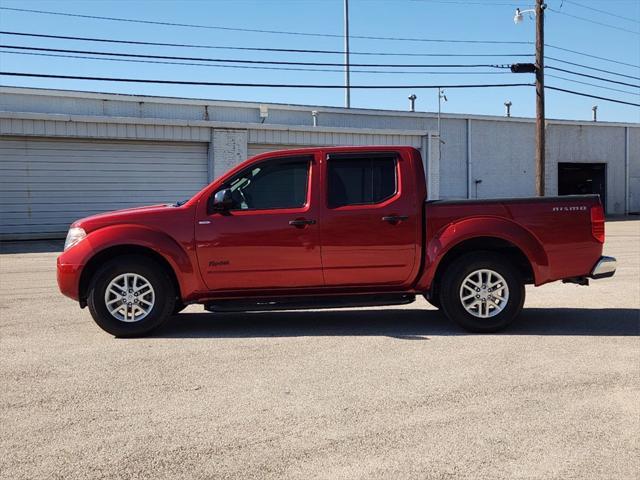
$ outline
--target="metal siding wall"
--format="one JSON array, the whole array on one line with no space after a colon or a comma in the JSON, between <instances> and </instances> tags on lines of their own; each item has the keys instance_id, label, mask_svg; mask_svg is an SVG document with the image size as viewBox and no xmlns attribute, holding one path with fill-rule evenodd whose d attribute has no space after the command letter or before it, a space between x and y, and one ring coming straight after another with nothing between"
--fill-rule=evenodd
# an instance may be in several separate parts
<instances>
[{"instance_id":1,"label":"metal siding wall","mask_svg":"<svg viewBox=\"0 0 640 480\"><path fill-rule=\"evenodd\" d=\"M304 145L277 145L255 144L250 144L248 147L248 152L247 157L249 158L258 154L278 150L287 150L300 148L304 148Z\"/></svg>"},{"instance_id":2,"label":"metal siding wall","mask_svg":"<svg viewBox=\"0 0 640 480\"><path fill-rule=\"evenodd\" d=\"M205 127L199 127L168 125L164 125L145 123L117 124L100 122L93 122L58 120L45 120L0 118L0 135L7 136L39 136L111 139L184 141L192 141L205 142L209 140L210 129Z\"/></svg>"},{"instance_id":3,"label":"metal siding wall","mask_svg":"<svg viewBox=\"0 0 640 480\"><path fill-rule=\"evenodd\" d=\"M522 197L535 195L534 125L525 123L510 123L502 124L491 121L480 121L474 120L471 132L473 166L471 184L472 189L471 197L475 197L476 189L475 180L483 180L477 186L478 198Z\"/></svg>"},{"instance_id":4,"label":"metal siding wall","mask_svg":"<svg viewBox=\"0 0 640 480\"><path fill-rule=\"evenodd\" d=\"M546 191L547 195L557 195L558 189L558 162L595 163L606 163L607 214L623 214L625 207L625 133L623 127L609 127L601 125L555 125L547 130L547 160Z\"/></svg>"},{"instance_id":5,"label":"metal siding wall","mask_svg":"<svg viewBox=\"0 0 640 480\"><path fill-rule=\"evenodd\" d=\"M171 202L188 198L207 183L207 145L200 143L173 143L78 140L21 138L5 137L0 140L0 238L38 237L63 235L73 220L96 213L134 206Z\"/></svg>"},{"instance_id":6,"label":"metal siding wall","mask_svg":"<svg viewBox=\"0 0 640 480\"><path fill-rule=\"evenodd\" d=\"M467 198L467 174L466 151L466 120L449 120L441 124L441 138L442 140L439 167L440 175L440 198Z\"/></svg>"},{"instance_id":7,"label":"metal siding wall","mask_svg":"<svg viewBox=\"0 0 640 480\"><path fill-rule=\"evenodd\" d=\"M7 112L25 112L58 114L55 120L24 117L0 119L0 134L88 138L210 142L213 130L244 131L244 125L208 126L201 121L259 122L258 104L144 97L74 92L69 94L53 91L14 89L7 86L0 96L0 110ZM212 178L247 157L247 144L269 147L320 145L409 145L420 147L422 139L416 131L433 132L437 127L434 113L409 113L389 111L344 110L327 107L267 105L269 116L260 130L247 125L248 138L242 147L243 139L218 134L217 147L211 142L211 161L217 148L216 165L210 172ZM531 120L519 119L469 117L473 124L470 149L466 141L465 118L442 118L442 148L439 168L441 173L439 187L443 198L465 197L467 192L467 148L473 165L469 180L471 197L475 196L474 178L483 179L477 190L480 197L534 195L534 124ZM625 171L623 127L602 123L557 123L552 121L548 126L547 165L547 195L555 195L557 191L557 163L562 161L607 162L609 213L622 213L625 208L625 185L628 175L630 210L640 210L640 178L638 162L638 127L629 125L629 170ZM312 124L311 110L318 110L318 129L308 129ZM122 117L112 124L100 119L92 121L92 116ZM167 125L162 122L192 121L202 122L194 125ZM385 132L349 131L351 129L389 129ZM321 131L336 127L346 131ZM71 120L67 115L85 115ZM231 146L225 147L228 138Z\"/></svg>"},{"instance_id":8,"label":"metal siding wall","mask_svg":"<svg viewBox=\"0 0 640 480\"><path fill-rule=\"evenodd\" d=\"M629 128L629 173L629 212L640 213L640 128Z\"/></svg>"}]
</instances>

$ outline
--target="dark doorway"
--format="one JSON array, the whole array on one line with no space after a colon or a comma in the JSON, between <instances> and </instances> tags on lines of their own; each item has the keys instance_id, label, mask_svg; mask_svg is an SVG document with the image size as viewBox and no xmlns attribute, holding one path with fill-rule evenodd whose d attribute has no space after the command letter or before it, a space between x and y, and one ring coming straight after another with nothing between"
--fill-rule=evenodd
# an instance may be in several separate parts
<instances>
[{"instance_id":1,"label":"dark doorway","mask_svg":"<svg viewBox=\"0 0 640 480\"><path fill-rule=\"evenodd\" d=\"M606 212L606 164L602 163L558 163L558 195L587 194L598 194Z\"/></svg>"}]
</instances>

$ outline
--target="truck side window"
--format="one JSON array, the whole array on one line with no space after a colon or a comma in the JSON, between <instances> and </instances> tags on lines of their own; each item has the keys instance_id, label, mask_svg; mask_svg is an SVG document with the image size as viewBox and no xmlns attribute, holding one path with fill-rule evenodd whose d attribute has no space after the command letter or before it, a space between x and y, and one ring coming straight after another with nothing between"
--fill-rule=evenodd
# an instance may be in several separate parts
<instances>
[{"instance_id":1,"label":"truck side window","mask_svg":"<svg viewBox=\"0 0 640 480\"><path fill-rule=\"evenodd\" d=\"M252 166L240 173L225 186L231 189L233 201L233 209L251 209L255 210L289 208L298 208L304 206L306 202L310 157L298 157L289 159L272 160Z\"/></svg>"},{"instance_id":2,"label":"truck side window","mask_svg":"<svg viewBox=\"0 0 640 480\"><path fill-rule=\"evenodd\" d=\"M396 161L395 156L365 156L356 158L329 158L328 165L328 202L330 208L334 208L349 205L374 204L386 200L395 194L397 189L396 168Z\"/></svg>"}]
</instances>

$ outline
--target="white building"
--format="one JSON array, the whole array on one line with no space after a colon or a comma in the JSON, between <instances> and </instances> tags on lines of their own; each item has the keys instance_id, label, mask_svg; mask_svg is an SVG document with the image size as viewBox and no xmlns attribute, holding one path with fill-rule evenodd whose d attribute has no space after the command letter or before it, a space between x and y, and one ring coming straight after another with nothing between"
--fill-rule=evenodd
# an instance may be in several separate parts
<instances>
[{"instance_id":1,"label":"white building","mask_svg":"<svg viewBox=\"0 0 640 480\"><path fill-rule=\"evenodd\" d=\"M535 196L534 119L442 114L440 143L438 139L436 114L430 113L171 98L4 87L0 89L0 239L62 237L73 220L93 213L144 204L171 202L188 197L234 165L259 152L303 146L334 145L411 145L420 149L427 165L430 198L473 198ZM640 124L549 120L547 124L546 167L546 195L600 192L609 214L640 212ZM312 112L317 112L315 127Z\"/></svg>"}]
</instances>

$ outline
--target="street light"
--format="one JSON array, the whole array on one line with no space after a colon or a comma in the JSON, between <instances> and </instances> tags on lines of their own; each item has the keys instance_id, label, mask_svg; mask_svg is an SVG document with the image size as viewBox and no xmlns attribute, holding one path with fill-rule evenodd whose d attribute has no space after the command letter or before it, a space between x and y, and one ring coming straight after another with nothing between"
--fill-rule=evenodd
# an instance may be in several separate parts
<instances>
[{"instance_id":1,"label":"street light","mask_svg":"<svg viewBox=\"0 0 640 480\"><path fill-rule=\"evenodd\" d=\"M535 14L535 9L527 9L522 11L518 8L516 8L516 11L513 19L515 24L519 24L522 23L523 19L523 14L528 13L532 14L531 13Z\"/></svg>"},{"instance_id":2,"label":"street light","mask_svg":"<svg viewBox=\"0 0 640 480\"><path fill-rule=\"evenodd\" d=\"M440 137L441 135L441 109L442 101L443 99L446 103L448 101L447 97L446 97L444 89L442 89L438 88L438 108L437 125L438 137L440 142L443 143Z\"/></svg>"},{"instance_id":3,"label":"street light","mask_svg":"<svg viewBox=\"0 0 640 480\"><path fill-rule=\"evenodd\" d=\"M536 61L535 65L536 85L536 194L539 196L545 196L545 109L544 86L544 11L548 6L541 0L536 0L535 9L521 10L517 8L513 19L515 24L520 24L523 20L523 14L527 13L534 14L536 18Z\"/></svg>"}]
</instances>

